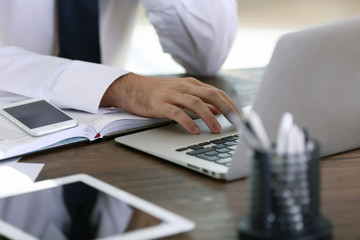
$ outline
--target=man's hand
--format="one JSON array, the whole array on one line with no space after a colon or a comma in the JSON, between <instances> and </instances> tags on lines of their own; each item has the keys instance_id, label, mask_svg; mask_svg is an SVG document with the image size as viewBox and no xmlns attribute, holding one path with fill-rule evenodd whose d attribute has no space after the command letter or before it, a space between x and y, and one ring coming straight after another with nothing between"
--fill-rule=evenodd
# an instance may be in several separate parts
<instances>
[{"instance_id":1,"label":"man's hand","mask_svg":"<svg viewBox=\"0 0 360 240\"><path fill-rule=\"evenodd\" d=\"M148 77L129 73L115 80L106 91L100 104L103 107L118 107L135 114L147 117L156 118L168 118L174 120L180 124L192 134L199 134L200 130L194 121L184 112L184 108L193 112L199 116L207 125L212 132L216 133L221 131L221 127L214 115L222 113L226 114L230 112L236 113L236 109L235 105L226 93L212 86L203 83L193 78Z\"/></svg>"}]
</instances>

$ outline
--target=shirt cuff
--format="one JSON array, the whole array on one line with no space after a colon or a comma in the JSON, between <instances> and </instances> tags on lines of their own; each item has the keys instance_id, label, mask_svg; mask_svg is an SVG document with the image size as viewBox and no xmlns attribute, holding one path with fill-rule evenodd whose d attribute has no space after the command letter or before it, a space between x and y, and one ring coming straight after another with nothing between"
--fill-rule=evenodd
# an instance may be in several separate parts
<instances>
[{"instance_id":1,"label":"shirt cuff","mask_svg":"<svg viewBox=\"0 0 360 240\"><path fill-rule=\"evenodd\" d=\"M93 113L97 113L99 108L100 102L107 88L118 78L129 72L124 70L99 64L80 61L73 61L65 71L60 76L52 92L50 101L61 108L68 109L73 109L85 111Z\"/></svg>"}]
</instances>

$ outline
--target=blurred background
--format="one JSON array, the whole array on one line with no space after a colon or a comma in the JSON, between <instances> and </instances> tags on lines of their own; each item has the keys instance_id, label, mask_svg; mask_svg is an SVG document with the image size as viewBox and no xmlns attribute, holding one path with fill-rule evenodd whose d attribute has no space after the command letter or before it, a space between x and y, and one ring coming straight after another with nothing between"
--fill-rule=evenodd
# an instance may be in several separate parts
<instances>
[{"instance_id":1,"label":"blurred background","mask_svg":"<svg viewBox=\"0 0 360 240\"><path fill-rule=\"evenodd\" d=\"M266 65L270 59L273 49L278 38L284 33L315 25L357 16L360 10L360 0L354 0L261 0L238 0L238 11L239 27L236 38L228 58L222 66L223 70L242 68L261 67ZM140 5L137 17L137 23L135 28L132 42L125 68L131 71L142 74L156 74L183 73L184 69L173 61L169 54L163 54L158 38L154 29L147 19L145 9Z\"/></svg>"}]
</instances>

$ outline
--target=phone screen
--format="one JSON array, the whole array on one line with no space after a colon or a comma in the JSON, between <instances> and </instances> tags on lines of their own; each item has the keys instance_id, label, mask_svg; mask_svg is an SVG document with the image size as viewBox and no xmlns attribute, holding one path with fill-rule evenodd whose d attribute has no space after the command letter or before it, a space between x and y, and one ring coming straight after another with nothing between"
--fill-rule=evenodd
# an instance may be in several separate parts
<instances>
[{"instance_id":1,"label":"phone screen","mask_svg":"<svg viewBox=\"0 0 360 240\"><path fill-rule=\"evenodd\" d=\"M57 109L57 108L45 101L41 100L42 101L38 101L29 103L22 105L6 108L2 109L6 112L15 118L29 128L32 129L70 120L72 118Z\"/></svg>"}]
</instances>

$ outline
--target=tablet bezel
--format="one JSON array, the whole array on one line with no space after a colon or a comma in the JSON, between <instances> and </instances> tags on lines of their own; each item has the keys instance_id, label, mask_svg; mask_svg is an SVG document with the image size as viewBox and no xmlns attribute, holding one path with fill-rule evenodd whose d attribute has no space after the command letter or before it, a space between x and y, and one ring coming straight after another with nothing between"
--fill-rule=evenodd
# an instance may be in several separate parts
<instances>
[{"instance_id":1,"label":"tablet bezel","mask_svg":"<svg viewBox=\"0 0 360 240\"><path fill-rule=\"evenodd\" d=\"M156 205L129 193L104 182L89 175L85 174L77 174L69 176L37 182L33 184L24 186L4 192L0 192L0 198L15 196L21 194L33 192L48 189L75 182L82 182L98 190L122 201L136 208L157 218L162 221L162 224L128 232L126 233L111 236L104 238L100 238L103 240L131 240L135 239L139 240L144 239L152 239L164 237L190 231L195 227L195 223L185 218ZM34 240L38 240L38 238L34 237L18 228L9 224L0 219L0 234L11 239Z\"/></svg>"}]
</instances>

